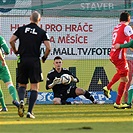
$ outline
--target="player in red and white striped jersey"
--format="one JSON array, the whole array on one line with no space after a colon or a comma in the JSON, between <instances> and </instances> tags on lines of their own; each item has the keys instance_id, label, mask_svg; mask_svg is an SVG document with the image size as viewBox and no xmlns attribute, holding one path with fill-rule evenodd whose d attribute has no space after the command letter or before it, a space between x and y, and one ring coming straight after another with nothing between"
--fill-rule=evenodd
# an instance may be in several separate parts
<instances>
[{"instance_id":1,"label":"player in red and white striped jersey","mask_svg":"<svg viewBox=\"0 0 133 133\"><path fill-rule=\"evenodd\" d=\"M126 85L128 81L128 72L129 70L126 58L126 53L127 49L126 48L122 49L115 49L114 47L117 43L121 44L129 42L132 37L133 40L133 31L131 27L131 26L127 25L130 23L130 17L129 13L125 12L122 12L120 16L120 23L115 27L114 28L113 33L112 46L110 54L110 58L111 62L115 65L117 71L115 75L114 75L112 79L109 83L108 85L103 88L105 96L109 98L111 97L110 92L112 85L118 81L120 78L120 83L118 87L118 92L116 100L116 103L114 103L114 108L128 108L128 105L126 104L121 104L122 97L124 93L126 86Z\"/></svg>"}]
</instances>

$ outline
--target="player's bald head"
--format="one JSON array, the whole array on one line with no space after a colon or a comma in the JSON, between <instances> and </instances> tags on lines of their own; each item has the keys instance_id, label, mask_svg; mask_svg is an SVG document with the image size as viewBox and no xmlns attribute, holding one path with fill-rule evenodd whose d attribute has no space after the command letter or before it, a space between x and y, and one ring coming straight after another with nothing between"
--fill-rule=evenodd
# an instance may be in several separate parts
<instances>
[{"instance_id":1,"label":"player's bald head","mask_svg":"<svg viewBox=\"0 0 133 133\"><path fill-rule=\"evenodd\" d=\"M37 23L39 22L41 17L40 13L39 13L36 11L35 11L31 14L30 19L31 21Z\"/></svg>"}]
</instances>

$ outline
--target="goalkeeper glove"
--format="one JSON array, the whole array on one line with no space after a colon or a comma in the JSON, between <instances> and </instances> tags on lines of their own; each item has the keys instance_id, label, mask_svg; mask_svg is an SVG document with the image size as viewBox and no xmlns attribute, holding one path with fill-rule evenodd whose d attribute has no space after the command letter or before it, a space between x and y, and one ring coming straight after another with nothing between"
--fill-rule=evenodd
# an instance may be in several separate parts
<instances>
[{"instance_id":1,"label":"goalkeeper glove","mask_svg":"<svg viewBox=\"0 0 133 133\"><path fill-rule=\"evenodd\" d=\"M74 82L78 82L77 78L74 78L71 74L71 81Z\"/></svg>"},{"instance_id":2,"label":"goalkeeper glove","mask_svg":"<svg viewBox=\"0 0 133 133\"><path fill-rule=\"evenodd\" d=\"M56 77L55 78L53 81L53 84L56 85L57 84L61 84L61 79Z\"/></svg>"},{"instance_id":3,"label":"goalkeeper glove","mask_svg":"<svg viewBox=\"0 0 133 133\"><path fill-rule=\"evenodd\" d=\"M55 78L51 84L50 83L49 88L53 88L56 84L61 84L61 79L56 77Z\"/></svg>"}]
</instances>

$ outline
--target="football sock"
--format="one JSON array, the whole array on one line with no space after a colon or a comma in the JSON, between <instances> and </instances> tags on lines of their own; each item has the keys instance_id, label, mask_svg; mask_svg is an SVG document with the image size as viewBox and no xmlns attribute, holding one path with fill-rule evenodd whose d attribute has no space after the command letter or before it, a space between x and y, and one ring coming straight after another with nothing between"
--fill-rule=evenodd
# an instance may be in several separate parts
<instances>
[{"instance_id":1,"label":"football sock","mask_svg":"<svg viewBox=\"0 0 133 133\"><path fill-rule=\"evenodd\" d=\"M29 105L28 112L32 113L32 110L35 103L37 99L38 93L37 91L33 90L31 90L30 95L29 101Z\"/></svg>"},{"instance_id":2,"label":"football sock","mask_svg":"<svg viewBox=\"0 0 133 133\"><path fill-rule=\"evenodd\" d=\"M15 86L10 86L8 89L11 96L12 96L13 100L17 100L17 93L15 88L13 87Z\"/></svg>"},{"instance_id":3,"label":"football sock","mask_svg":"<svg viewBox=\"0 0 133 133\"><path fill-rule=\"evenodd\" d=\"M24 101L25 96L26 92L26 88L22 86L18 88L18 93L20 102L22 99Z\"/></svg>"},{"instance_id":4,"label":"football sock","mask_svg":"<svg viewBox=\"0 0 133 133\"><path fill-rule=\"evenodd\" d=\"M4 99L3 91L0 89L0 101L2 108L6 107Z\"/></svg>"},{"instance_id":5,"label":"football sock","mask_svg":"<svg viewBox=\"0 0 133 133\"><path fill-rule=\"evenodd\" d=\"M113 84L115 84L120 78L120 76L117 72L113 77L112 79L107 86L108 89L110 90Z\"/></svg>"},{"instance_id":6,"label":"football sock","mask_svg":"<svg viewBox=\"0 0 133 133\"><path fill-rule=\"evenodd\" d=\"M129 71L129 76L128 77L129 79L127 83L126 88L124 95L124 102L127 103L128 99L128 91L130 87L130 84L132 80L132 72ZM131 67L132 66L128 67L131 68ZM129 63L128 62L128 64L129 64Z\"/></svg>"},{"instance_id":7,"label":"football sock","mask_svg":"<svg viewBox=\"0 0 133 133\"><path fill-rule=\"evenodd\" d=\"M128 104L131 104L132 103L132 97L133 97L133 87L131 88L131 85L128 91L128 101L127 102ZM133 85L132 85L133 86Z\"/></svg>"},{"instance_id":8,"label":"football sock","mask_svg":"<svg viewBox=\"0 0 133 133\"><path fill-rule=\"evenodd\" d=\"M116 100L116 104L120 104L121 103L122 95L123 97L124 90L126 86L126 82L120 82L118 89L117 97Z\"/></svg>"},{"instance_id":9,"label":"football sock","mask_svg":"<svg viewBox=\"0 0 133 133\"><path fill-rule=\"evenodd\" d=\"M86 90L84 96L88 99L90 99L93 103L94 101L94 99L92 95L87 91Z\"/></svg>"}]
</instances>

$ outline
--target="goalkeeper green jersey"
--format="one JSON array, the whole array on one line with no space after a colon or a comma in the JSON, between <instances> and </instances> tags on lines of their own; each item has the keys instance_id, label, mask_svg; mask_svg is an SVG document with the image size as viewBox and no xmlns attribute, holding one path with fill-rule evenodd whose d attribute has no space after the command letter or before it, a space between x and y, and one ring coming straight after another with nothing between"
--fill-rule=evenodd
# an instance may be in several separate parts
<instances>
[{"instance_id":1,"label":"goalkeeper green jersey","mask_svg":"<svg viewBox=\"0 0 133 133\"><path fill-rule=\"evenodd\" d=\"M11 78L9 70L7 66L6 64L6 66L2 66L2 62L0 59L0 80L3 80L4 83L11 81ZM0 37L0 48L4 53L9 54L10 50L7 44L6 43L5 39L1 36Z\"/></svg>"}]
</instances>

